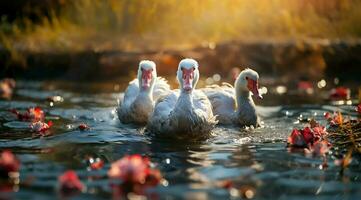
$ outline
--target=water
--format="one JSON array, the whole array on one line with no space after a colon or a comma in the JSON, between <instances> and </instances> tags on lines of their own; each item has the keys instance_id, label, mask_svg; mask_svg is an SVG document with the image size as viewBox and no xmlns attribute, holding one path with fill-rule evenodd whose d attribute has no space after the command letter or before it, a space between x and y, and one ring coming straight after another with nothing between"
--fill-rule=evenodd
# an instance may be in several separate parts
<instances>
[{"instance_id":1,"label":"water","mask_svg":"<svg viewBox=\"0 0 361 200\"><path fill-rule=\"evenodd\" d=\"M302 153L288 153L286 146L286 138L294 127L304 127L297 119L301 115L305 117L314 117L324 123L323 112L340 109L345 114L352 114L352 106L336 106L318 104L310 105L277 106L277 104L258 107L264 126L257 129L242 129L234 127L220 127L215 130L213 136L207 140L198 142L182 140L183 141L155 138L144 133L144 128L122 124L118 121L115 110L120 93L116 91L120 88L111 84L45 83L21 82L13 101L0 101L0 149L11 149L21 161L21 184L18 192L0 194L0 199L51 199L59 195L56 189L58 176L67 169L74 169L88 188L86 192L76 196L77 199L110 199L112 195L107 175L110 163L127 154L141 154L149 157L167 181L147 192L148 197L159 199L240 199L238 192L220 187L220 182L232 179L235 188L246 188L254 194L254 199L323 199L359 199L361 195L361 176L360 159L356 157L342 176L339 172L340 168L333 163L335 155L328 156L329 167L324 171L318 167L323 163L320 158L308 158ZM52 120L55 124L48 136L41 136L28 132L28 123L16 121L13 115L6 110L11 108L24 109L30 106L41 106L46 112L47 120ZM87 156L98 157L105 161L105 167L98 171L88 171L86 160ZM57 102L52 105L45 98L54 95L61 95L65 102ZM87 131L80 131L75 128L83 121L92 128Z\"/></svg>"}]
</instances>

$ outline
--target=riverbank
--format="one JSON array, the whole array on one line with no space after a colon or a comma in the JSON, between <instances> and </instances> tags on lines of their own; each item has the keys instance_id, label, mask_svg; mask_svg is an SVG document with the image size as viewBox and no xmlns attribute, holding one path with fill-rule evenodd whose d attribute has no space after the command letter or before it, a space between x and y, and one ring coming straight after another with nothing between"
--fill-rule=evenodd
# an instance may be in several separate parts
<instances>
[{"instance_id":1,"label":"riverbank","mask_svg":"<svg viewBox=\"0 0 361 200\"><path fill-rule=\"evenodd\" d=\"M337 77L341 80L354 81L359 82L361 71L361 40L310 40L294 41L290 40L273 42L257 41L248 42L242 41L232 41L216 44L210 43L203 46L185 50L173 50L138 52L112 51L106 51L60 52L35 52L19 51L15 61L10 51L0 49L1 78L7 76L18 78L35 80L54 79L79 80L83 81L106 80L116 79L121 76L127 76L135 74L139 60L144 59L154 60L157 64L158 74L165 75L173 75L176 70L178 62L185 57L192 57L199 61L202 75L208 76L217 73L226 76L233 67L249 67L255 69L264 76L278 77L285 82L298 79L318 80L322 78L332 78Z\"/></svg>"}]
</instances>

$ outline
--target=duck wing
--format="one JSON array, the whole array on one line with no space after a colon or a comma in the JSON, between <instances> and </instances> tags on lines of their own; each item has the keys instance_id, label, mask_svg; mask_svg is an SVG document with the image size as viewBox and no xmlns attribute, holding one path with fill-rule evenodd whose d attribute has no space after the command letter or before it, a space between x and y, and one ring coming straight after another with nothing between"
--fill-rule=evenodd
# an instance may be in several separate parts
<instances>
[{"instance_id":1,"label":"duck wing","mask_svg":"<svg viewBox=\"0 0 361 200\"><path fill-rule=\"evenodd\" d=\"M136 98L139 92L139 83L138 79L135 79L130 82L124 94L122 105L127 106L127 107L131 105L131 104Z\"/></svg>"},{"instance_id":2,"label":"duck wing","mask_svg":"<svg viewBox=\"0 0 361 200\"><path fill-rule=\"evenodd\" d=\"M208 98L204 93L205 92L199 91L201 90L197 90L193 92L193 102L195 110L198 111L207 118L213 116L212 105Z\"/></svg>"},{"instance_id":3,"label":"duck wing","mask_svg":"<svg viewBox=\"0 0 361 200\"><path fill-rule=\"evenodd\" d=\"M209 86L203 89L202 90L208 98L212 105L214 115L217 115L217 119L219 120L219 123L226 124L231 124L232 122L232 118L236 108L236 102L234 89L231 85L227 83L223 83L222 86L216 85Z\"/></svg>"},{"instance_id":4,"label":"duck wing","mask_svg":"<svg viewBox=\"0 0 361 200\"><path fill-rule=\"evenodd\" d=\"M170 115L174 108L177 102L177 100L179 96L179 92L177 91L169 91L168 94L158 99L155 105L154 110L152 114L148 123L147 128L150 132L157 133L167 133L172 132L172 127L169 122Z\"/></svg>"},{"instance_id":5,"label":"duck wing","mask_svg":"<svg viewBox=\"0 0 361 200\"><path fill-rule=\"evenodd\" d=\"M218 122L212 110L212 105L207 96L200 90L195 90L193 96L193 104L196 115L198 115L198 119L200 119L201 120L196 123L199 125L199 132L204 133L209 133L214 127Z\"/></svg>"},{"instance_id":6,"label":"duck wing","mask_svg":"<svg viewBox=\"0 0 361 200\"><path fill-rule=\"evenodd\" d=\"M137 96L139 92L139 83L138 79L134 79L133 81L129 82L129 84L123 96L120 97L119 101L119 105L117 109L118 117L122 122L126 122L130 121L127 119L127 117L130 112L130 108L132 103L133 103Z\"/></svg>"},{"instance_id":7,"label":"duck wing","mask_svg":"<svg viewBox=\"0 0 361 200\"><path fill-rule=\"evenodd\" d=\"M170 91L170 87L166 80L167 79L165 79L161 77L157 77L157 78L153 91L153 97L154 101L156 101L160 98L166 96Z\"/></svg>"}]
</instances>

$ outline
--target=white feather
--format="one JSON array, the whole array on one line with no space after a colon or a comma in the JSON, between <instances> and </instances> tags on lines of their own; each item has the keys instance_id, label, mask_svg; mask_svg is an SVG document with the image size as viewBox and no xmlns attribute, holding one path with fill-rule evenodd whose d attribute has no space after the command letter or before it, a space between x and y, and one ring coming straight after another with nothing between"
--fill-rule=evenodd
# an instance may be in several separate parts
<instances>
[{"instance_id":1,"label":"white feather","mask_svg":"<svg viewBox=\"0 0 361 200\"><path fill-rule=\"evenodd\" d=\"M242 71L235 82L235 88L227 83L223 83L222 86L215 85L209 86L201 90L205 93L212 104L214 114L217 115L217 119L220 124L235 124L243 126L244 125L248 126L252 125L256 127L259 125L259 120L256 112L256 108L254 103L247 88L247 82L245 78L247 76L257 80L259 79L258 73L248 68ZM235 91L238 90L238 93Z\"/></svg>"},{"instance_id":2,"label":"white feather","mask_svg":"<svg viewBox=\"0 0 361 200\"><path fill-rule=\"evenodd\" d=\"M124 91L123 102L121 104L126 107L129 107L132 102L134 101L137 96L139 92L139 84L138 79L134 79L133 81L129 82L129 84L125 92Z\"/></svg>"},{"instance_id":3,"label":"white feather","mask_svg":"<svg viewBox=\"0 0 361 200\"><path fill-rule=\"evenodd\" d=\"M163 98L159 99L155 106L154 112L150 118L149 122L147 127L149 131L156 134L179 137L192 135L195 137L203 137L208 136L217 123L216 118L213 114L211 104L206 96L200 91L194 91L194 93L191 97L193 104L190 110L187 109L188 106L183 103L182 98L188 98L179 94L180 90L175 90L168 95Z\"/></svg>"},{"instance_id":4,"label":"white feather","mask_svg":"<svg viewBox=\"0 0 361 200\"><path fill-rule=\"evenodd\" d=\"M131 123L146 124L148 121L150 115L153 111L154 105L154 101L156 101L160 98L166 95L170 92L170 87L165 79L157 76L155 62L147 60L144 60L139 63L138 72L137 78L130 82L124 94L123 98L119 98L119 105L117 109L119 120L124 123ZM144 70L151 71L151 79L149 87L143 87L141 89L139 85L142 80L142 74Z\"/></svg>"},{"instance_id":5,"label":"white feather","mask_svg":"<svg viewBox=\"0 0 361 200\"><path fill-rule=\"evenodd\" d=\"M161 77L157 77L157 80L154 87L153 94L153 99L155 102L160 98L164 97L166 95L170 92L170 87L166 80L165 79Z\"/></svg>"},{"instance_id":6,"label":"white feather","mask_svg":"<svg viewBox=\"0 0 361 200\"><path fill-rule=\"evenodd\" d=\"M154 109L154 111L150 118L147 128L151 133L175 137L187 137L191 136L191 138L201 137L202 138L208 136L217 123L213 114L211 103L203 92L194 89L190 92L183 91L182 72L181 68L185 68L190 69L194 66L194 73L193 87L195 86L198 80L198 63L192 59L185 59L180 62L177 73L177 79L181 85L180 90L174 90L163 98L158 99Z\"/></svg>"},{"instance_id":7,"label":"white feather","mask_svg":"<svg viewBox=\"0 0 361 200\"><path fill-rule=\"evenodd\" d=\"M212 105L213 111L214 114L217 115L217 119L220 123L225 124L232 124L233 122L233 114L236 109L236 102L234 89L231 85L227 84L223 84L222 86L217 85L213 85L203 89L202 90L206 95L210 101Z\"/></svg>"}]
</instances>

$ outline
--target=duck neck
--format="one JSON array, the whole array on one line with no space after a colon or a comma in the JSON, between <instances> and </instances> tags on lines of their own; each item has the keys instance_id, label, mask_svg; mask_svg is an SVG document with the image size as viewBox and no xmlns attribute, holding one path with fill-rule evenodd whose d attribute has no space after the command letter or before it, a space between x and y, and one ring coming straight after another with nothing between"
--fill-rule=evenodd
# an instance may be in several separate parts
<instances>
[{"instance_id":1,"label":"duck neck","mask_svg":"<svg viewBox=\"0 0 361 200\"><path fill-rule=\"evenodd\" d=\"M174 109L169 118L172 123L174 123L174 126L177 127L177 131L188 131L194 124L194 117L195 117L194 113L193 102L192 98L193 98L191 93L186 93L188 92L181 91Z\"/></svg>"},{"instance_id":2,"label":"duck neck","mask_svg":"<svg viewBox=\"0 0 361 200\"><path fill-rule=\"evenodd\" d=\"M153 87L151 87L146 89L140 88L138 95L138 97L137 98L145 100L152 102L153 102Z\"/></svg>"},{"instance_id":3,"label":"duck neck","mask_svg":"<svg viewBox=\"0 0 361 200\"><path fill-rule=\"evenodd\" d=\"M133 108L134 113L147 113L147 116L153 109L154 104L153 100L153 97L151 91L152 90L145 90L141 89L138 94L132 105L132 110Z\"/></svg>"},{"instance_id":4,"label":"duck neck","mask_svg":"<svg viewBox=\"0 0 361 200\"><path fill-rule=\"evenodd\" d=\"M138 95L144 97L142 98L146 98L149 99L153 101L153 97L152 93L153 95L152 89L147 89L149 90L141 90Z\"/></svg>"},{"instance_id":5,"label":"duck neck","mask_svg":"<svg viewBox=\"0 0 361 200\"><path fill-rule=\"evenodd\" d=\"M188 112L192 110L193 108L192 93L190 92L188 92L181 90L180 95L177 102L177 107L181 109L186 112Z\"/></svg>"},{"instance_id":6,"label":"duck neck","mask_svg":"<svg viewBox=\"0 0 361 200\"><path fill-rule=\"evenodd\" d=\"M238 90L236 91L237 105L237 110L238 112L243 109L241 108L246 105L254 105L253 99L251 97L251 92L242 90Z\"/></svg>"}]
</instances>

